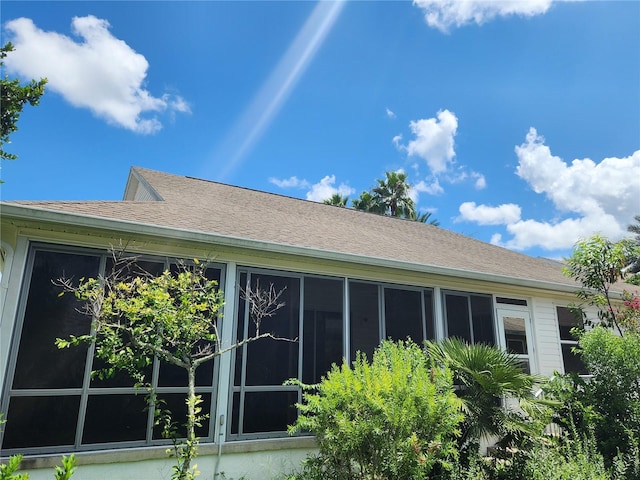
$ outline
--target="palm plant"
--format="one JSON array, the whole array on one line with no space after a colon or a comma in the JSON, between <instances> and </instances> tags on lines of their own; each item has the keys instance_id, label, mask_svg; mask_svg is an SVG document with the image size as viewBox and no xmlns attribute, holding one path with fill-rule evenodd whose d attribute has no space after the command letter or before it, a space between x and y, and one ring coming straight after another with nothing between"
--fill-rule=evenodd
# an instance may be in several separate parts
<instances>
[{"instance_id":1,"label":"palm plant","mask_svg":"<svg viewBox=\"0 0 640 480\"><path fill-rule=\"evenodd\" d=\"M373 196L377 198L380 205L384 206L384 213L388 214L393 217L398 217L411 218L416 216L415 203L409 196L411 185L407 183L407 174L403 172L385 172L385 179L377 179L378 185L372 189Z\"/></svg>"},{"instance_id":2,"label":"palm plant","mask_svg":"<svg viewBox=\"0 0 640 480\"><path fill-rule=\"evenodd\" d=\"M363 191L358 199L352 200L352 204L353 208L357 210L380 214L384 213L384 206L380 204L377 197L366 191Z\"/></svg>"},{"instance_id":3,"label":"palm plant","mask_svg":"<svg viewBox=\"0 0 640 480\"><path fill-rule=\"evenodd\" d=\"M328 205L332 205L342 207L346 207L349 200L349 196L344 196L339 193L334 193L332 196L327 199L323 200L323 203Z\"/></svg>"},{"instance_id":4,"label":"palm plant","mask_svg":"<svg viewBox=\"0 0 640 480\"><path fill-rule=\"evenodd\" d=\"M440 222L436 219L431 219L432 212L427 212L419 213L415 212L415 214L411 217L408 219L416 221L420 223L428 223L429 225L438 226L440 225Z\"/></svg>"},{"instance_id":5,"label":"palm plant","mask_svg":"<svg viewBox=\"0 0 640 480\"><path fill-rule=\"evenodd\" d=\"M462 451L470 451L479 444L481 438L495 436L502 438L513 437L518 438L526 434L535 434L541 426L530 421L522 412L505 409L501 399L510 398L520 400L520 405L528 412L546 412L546 402L534 398L533 387L542 380L524 372L519 358L496 347L484 344L470 345L456 338L450 338L437 343L429 341L426 345L429 357L437 364L452 369L454 381L458 387L465 419L463 423L460 445Z\"/></svg>"}]
</instances>

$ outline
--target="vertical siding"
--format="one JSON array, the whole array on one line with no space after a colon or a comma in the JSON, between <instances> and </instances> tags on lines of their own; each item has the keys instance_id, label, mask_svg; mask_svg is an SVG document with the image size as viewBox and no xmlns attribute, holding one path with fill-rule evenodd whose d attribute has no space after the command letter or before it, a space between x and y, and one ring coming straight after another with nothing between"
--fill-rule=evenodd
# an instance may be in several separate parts
<instances>
[{"instance_id":1,"label":"vertical siding","mask_svg":"<svg viewBox=\"0 0 640 480\"><path fill-rule=\"evenodd\" d=\"M533 319L532 323L536 345L538 372L542 375L549 376L555 371L564 372L555 305L551 299L533 298Z\"/></svg>"}]
</instances>

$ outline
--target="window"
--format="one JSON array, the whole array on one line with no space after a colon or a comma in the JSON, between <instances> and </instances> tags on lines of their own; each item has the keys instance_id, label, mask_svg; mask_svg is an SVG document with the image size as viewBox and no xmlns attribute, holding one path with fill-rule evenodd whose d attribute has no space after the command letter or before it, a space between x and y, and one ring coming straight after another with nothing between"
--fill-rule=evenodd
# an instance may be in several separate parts
<instances>
[{"instance_id":1,"label":"window","mask_svg":"<svg viewBox=\"0 0 640 480\"><path fill-rule=\"evenodd\" d=\"M530 328L530 318L529 313L526 309L506 308L499 308L497 312L501 325L504 336L504 346L508 352L518 357L522 363L523 368L526 373L531 373L531 359L532 351Z\"/></svg>"},{"instance_id":2,"label":"window","mask_svg":"<svg viewBox=\"0 0 640 480\"><path fill-rule=\"evenodd\" d=\"M349 281L350 315L350 344L351 360L355 360L357 351L364 352L369 360L382 339L403 340L410 338L419 345L426 339L435 339L435 333L432 294L431 290L416 288L391 286L355 281Z\"/></svg>"},{"instance_id":3,"label":"window","mask_svg":"<svg viewBox=\"0 0 640 480\"><path fill-rule=\"evenodd\" d=\"M230 406L231 422L228 439L258 438L285 434L287 426L293 423L297 415L295 404L300 400L298 387L281 385L287 378L298 378L307 384L318 383L333 363L340 364L344 356L345 302L345 280L243 268L239 271L239 285L266 288L272 283L277 291L284 289L281 299L286 304L274 316L264 321L260 331L271 331L278 336L290 339L297 338L297 342L260 339L236 350ZM349 316L350 350L352 358L361 350L370 358L382 338L403 339L410 337L417 342L434 336L432 290L393 287L371 282L349 281ZM241 340L255 334L255 328L250 318L247 300L240 297L238 301L236 339Z\"/></svg>"},{"instance_id":4,"label":"window","mask_svg":"<svg viewBox=\"0 0 640 480\"><path fill-rule=\"evenodd\" d=\"M106 380L92 379L90 373L101 366L93 357L93 346L82 346L59 350L54 339L90 333L91 319L77 311L79 304L71 294L59 297L60 289L51 282L62 277L77 279L94 277L108 268L110 257L106 252L57 248L40 245L30 249L14 343L5 387L1 410L7 420L2 437L2 449L11 452L51 452L90 449L100 446L143 446L161 442L158 428L154 429L152 416L147 408L144 392L136 392L131 379L123 373ZM156 360L150 372L159 397L166 402L180 424L180 412L185 416L186 376L181 369L162 366ZM211 413L213 406L214 370L212 362L198 370L197 392L203 395L203 410ZM167 259L141 258L137 264L138 268L157 274L170 266ZM212 439L213 435L207 420L198 433L204 439ZM223 273L221 268L213 267L206 274L220 282Z\"/></svg>"},{"instance_id":5,"label":"window","mask_svg":"<svg viewBox=\"0 0 640 480\"><path fill-rule=\"evenodd\" d=\"M286 432L287 426L293 423L297 415L295 404L300 400L298 388L294 386L282 386L283 382L290 378L298 378L307 383L317 383L330 368L332 363L340 363L343 355L343 280L291 275L256 270L242 269L239 275L240 288L245 289L249 286L253 289L274 287L276 292L283 291L280 300L285 304L273 317L265 318L261 326L261 332L270 332L284 340L265 338L250 343L236 350L234 377L232 390L230 438L258 438ZM248 301L240 296L238 300L236 340L241 340L255 335L255 326L249 315Z\"/></svg>"},{"instance_id":6,"label":"window","mask_svg":"<svg viewBox=\"0 0 640 480\"><path fill-rule=\"evenodd\" d=\"M444 292L444 298L446 333L448 337L457 337L471 344L478 343L483 343L491 345L496 345L494 328L492 300L490 296L482 295L453 292Z\"/></svg>"},{"instance_id":7,"label":"window","mask_svg":"<svg viewBox=\"0 0 640 480\"><path fill-rule=\"evenodd\" d=\"M582 320L574 314L568 307L558 306L556 308L559 330L561 348L565 373L574 372L581 374L588 374L579 354L573 353L572 349L578 345L577 339L572 335L571 330L575 327L582 328Z\"/></svg>"}]
</instances>

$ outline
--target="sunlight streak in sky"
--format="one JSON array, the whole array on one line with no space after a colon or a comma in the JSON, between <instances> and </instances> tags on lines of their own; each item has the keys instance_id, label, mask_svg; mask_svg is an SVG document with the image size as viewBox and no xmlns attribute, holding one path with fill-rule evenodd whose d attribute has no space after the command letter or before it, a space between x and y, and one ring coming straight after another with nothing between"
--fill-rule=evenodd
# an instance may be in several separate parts
<instances>
[{"instance_id":1,"label":"sunlight streak in sky","mask_svg":"<svg viewBox=\"0 0 640 480\"><path fill-rule=\"evenodd\" d=\"M217 180L223 180L241 163L260 139L276 116L306 69L323 43L343 8L345 0L329 1L320 1L310 15L287 50L242 115L238 118L221 143L214 151L206 167L209 178L215 176ZM211 171L215 166L215 172ZM224 166L220 167L221 162Z\"/></svg>"}]
</instances>

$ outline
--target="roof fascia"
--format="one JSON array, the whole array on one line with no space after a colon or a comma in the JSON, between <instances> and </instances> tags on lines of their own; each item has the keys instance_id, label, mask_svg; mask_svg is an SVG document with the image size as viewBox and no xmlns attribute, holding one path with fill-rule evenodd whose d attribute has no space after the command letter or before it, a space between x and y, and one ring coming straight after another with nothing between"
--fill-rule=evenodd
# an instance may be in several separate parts
<instances>
[{"instance_id":1,"label":"roof fascia","mask_svg":"<svg viewBox=\"0 0 640 480\"><path fill-rule=\"evenodd\" d=\"M116 220L92 215L55 211L38 207L0 202L0 212L2 217L45 222L106 230L116 230L122 232L194 242L215 243L232 247L240 247L248 249L354 263L409 271L513 285L524 287L570 293L575 293L577 286L566 284L467 270L423 264L419 264L382 258L295 246L189 230L145 224L124 220Z\"/></svg>"}]
</instances>

